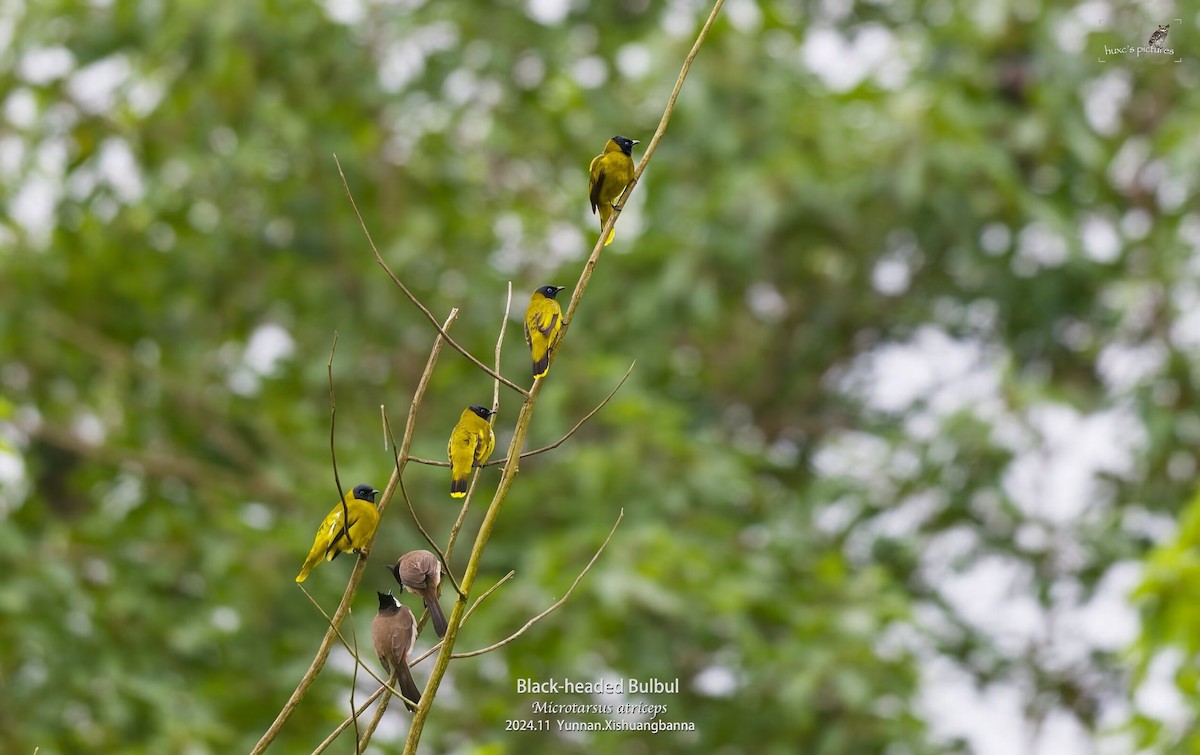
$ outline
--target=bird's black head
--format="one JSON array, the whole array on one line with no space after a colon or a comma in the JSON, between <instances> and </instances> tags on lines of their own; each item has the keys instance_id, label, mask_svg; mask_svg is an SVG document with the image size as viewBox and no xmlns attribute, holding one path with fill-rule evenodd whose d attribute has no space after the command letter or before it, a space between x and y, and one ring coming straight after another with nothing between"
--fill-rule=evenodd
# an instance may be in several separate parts
<instances>
[{"instance_id":1,"label":"bird's black head","mask_svg":"<svg viewBox=\"0 0 1200 755\"><path fill-rule=\"evenodd\" d=\"M545 285L538 288L537 292L550 299L555 299L558 293L566 288L562 286Z\"/></svg>"},{"instance_id":2,"label":"bird's black head","mask_svg":"<svg viewBox=\"0 0 1200 755\"><path fill-rule=\"evenodd\" d=\"M492 416L495 412L481 405L472 405L468 408L479 417L485 420Z\"/></svg>"},{"instance_id":3,"label":"bird's black head","mask_svg":"<svg viewBox=\"0 0 1200 755\"><path fill-rule=\"evenodd\" d=\"M616 143L621 149L624 154L631 156L631 151L633 146L640 142L623 136L617 135L612 138L612 141Z\"/></svg>"},{"instance_id":4,"label":"bird's black head","mask_svg":"<svg viewBox=\"0 0 1200 755\"><path fill-rule=\"evenodd\" d=\"M387 593L377 592L379 604L379 610L382 611L395 609L397 606L397 602L389 590Z\"/></svg>"},{"instance_id":5,"label":"bird's black head","mask_svg":"<svg viewBox=\"0 0 1200 755\"><path fill-rule=\"evenodd\" d=\"M374 504L376 495L380 492L371 486L366 484L358 484L353 490L353 494L355 498Z\"/></svg>"}]
</instances>

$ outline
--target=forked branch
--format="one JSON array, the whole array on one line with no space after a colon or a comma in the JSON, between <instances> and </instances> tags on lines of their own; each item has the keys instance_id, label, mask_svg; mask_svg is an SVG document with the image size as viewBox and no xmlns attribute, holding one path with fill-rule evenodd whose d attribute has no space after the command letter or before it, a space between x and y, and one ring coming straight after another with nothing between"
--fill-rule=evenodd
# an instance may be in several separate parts
<instances>
[{"instance_id":1,"label":"forked branch","mask_svg":"<svg viewBox=\"0 0 1200 755\"><path fill-rule=\"evenodd\" d=\"M360 557L356 562L340 602L310 666L274 721L252 750L250 755L258 755L266 750L274 740L307 693L326 663L331 647L337 636L337 629L345 618L363 575L367 561L365 557ZM381 518L396 487L410 447L415 426L415 415L421 403L444 339L439 335L435 340L420 380L414 394L400 454L401 461L384 491L378 506ZM458 315L458 309L453 309L438 333L444 333ZM373 543L375 535L373 533L366 545L368 550Z\"/></svg>"},{"instance_id":2,"label":"forked branch","mask_svg":"<svg viewBox=\"0 0 1200 755\"><path fill-rule=\"evenodd\" d=\"M385 262L377 248L358 208L336 154L334 159L345 190L365 236L371 248L377 262L384 270L392 281L404 294L426 317L438 332L440 336L456 350L483 371L523 396L528 396L528 391L505 378L496 371L484 364L455 341L437 321L430 311L407 287Z\"/></svg>"},{"instance_id":3,"label":"forked branch","mask_svg":"<svg viewBox=\"0 0 1200 755\"><path fill-rule=\"evenodd\" d=\"M464 623L487 598L500 587L515 576L515 571L510 571L499 580L476 600L467 611L464 619ZM340 734L353 724L353 717L347 717L310 755L319 755L327 749ZM385 691L396 692L383 684L356 710L354 716L361 716L371 704L375 702ZM440 642L409 662L411 668L427 658L440 648Z\"/></svg>"},{"instance_id":4,"label":"forked branch","mask_svg":"<svg viewBox=\"0 0 1200 755\"><path fill-rule=\"evenodd\" d=\"M521 452L528 430L533 409L544 381L538 380L528 392L518 414L499 483L481 523L466 567L461 578L462 590L469 595L481 564L484 552L500 510L518 471ZM455 601L441 648L425 688L421 702L413 716L404 748L404 755L416 755L425 722L450 662L465 608L465 600ZM720 10L724 0L716 0L711 12L685 60L658 127L635 171L634 177L618 201L624 205L663 135L688 72ZM604 246L604 242L619 213L614 213L598 238L574 290L560 333L559 350L563 347L568 330Z\"/></svg>"},{"instance_id":5,"label":"forked branch","mask_svg":"<svg viewBox=\"0 0 1200 755\"><path fill-rule=\"evenodd\" d=\"M522 460L556 449L573 436L582 426L596 415L615 395L627 380L636 364L635 360L615 387L599 404L580 419L567 433L551 444L531 451L522 452L519 458ZM414 456L409 458L410 462L433 466L448 467L449 463L444 461L432 460ZM482 465L484 467L501 465L506 462L503 458L489 461Z\"/></svg>"},{"instance_id":6,"label":"forked branch","mask_svg":"<svg viewBox=\"0 0 1200 755\"><path fill-rule=\"evenodd\" d=\"M481 649L473 651L453 654L452 659L459 659L479 656L495 650L510 643L530 629L533 625L559 608L568 600L575 589L605 549L623 518L623 510L622 508L610 532L591 559L575 579L564 595L557 601L545 610L530 619L519 629L505 639Z\"/></svg>"}]
</instances>

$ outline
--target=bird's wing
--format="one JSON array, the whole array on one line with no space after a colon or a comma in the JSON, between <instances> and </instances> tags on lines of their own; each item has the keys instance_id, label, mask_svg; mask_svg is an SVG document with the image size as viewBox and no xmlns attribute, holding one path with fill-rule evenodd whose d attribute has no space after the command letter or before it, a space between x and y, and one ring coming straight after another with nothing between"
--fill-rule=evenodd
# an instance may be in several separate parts
<instances>
[{"instance_id":1,"label":"bird's wing","mask_svg":"<svg viewBox=\"0 0 1200 755\"><path fill-rule=\"evenodd\" d=\"M477 434L467 430L454 433L450 440L448 452L452 464L459 464L470 465L476 451Z\"/></svg>"},{"instance_id":2,"label":"bird's wing","mask_svg":"<svg viewBox=\"0 0 1200 755\"><path fill-rule=\"evenodd\" d=\"M557 325L560 315L556 313L547 317L543 317L542 313L538 313L535 317L535 325L540 332L548 338ZM543 321L546 323L543 325Z\"/></svg>"},{"instance_id":3,"label":"bird's wing","mask_svg":"<svg viewBox=\"0 0 1200 755\"><path fill-rule=\"evenodd\" d=\"M593 213L594 215L600 202L599 197L600 188L603 183L605 174L601 166L602 154L593 159L589 168L590 181L589 186L589 196Z\"/></svg>"},{"instance_id":4,"label":"bird's wing","mask_svg":"<svg viewBox=\"0 0 1200 755\"><path fill-rule=\"evenodd\" d=\"M592 183L590 189L590 200L593 212L594 213L601 202L600 198L601 188L604 182L606 174L604 170L600 170L594 181Z\"/></svg>"},{"instance_id":5,"label":"bird's wing","mask_svg":"<svg viewBox=\"0 0 1200 755\"><path fill-rule=\"evenodd\" d=\"M491 454L494 449L495 438L490 426L484 422L484 427L479 430L475 436L476 442L473 454L473 463L480 466Z\"/></svg>"},{"instance_id":6,"label":"bird's wing","mask_svg":"<svg viewBox=\"0 0 1200 755\"><path fill-rule=\"evenodd\" d=\"M407 656L415 642L415 634L413 630L414 619L409 611L407 617L402 610L394 619L395 623L388 639L393 656L399 663Z\"/></svg>"},{"instance_id":7,"label":"bird's wing","mask_svg":"<svg viewBox=\"0 0 1200 755\"><path fill-rule=\"evenodd\" d=\"M342 504L339 503L333 512L325 519L325 528L331 542L342 528Z\"/></svg>"}]
</instances>

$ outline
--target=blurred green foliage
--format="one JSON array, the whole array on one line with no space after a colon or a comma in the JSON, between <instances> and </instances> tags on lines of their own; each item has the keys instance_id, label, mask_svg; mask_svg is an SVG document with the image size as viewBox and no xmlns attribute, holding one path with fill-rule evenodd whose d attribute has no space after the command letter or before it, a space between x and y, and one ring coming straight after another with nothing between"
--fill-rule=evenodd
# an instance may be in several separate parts
<instances>
[{"instance_id":1,"label":"blurred green foliage","mask_svg":"<svg viewBox=\"0 0 1200 755\"><path fill-rule=\"evenodd\" d=\"M949 562L961 572L994 558L1018 568L1033 602L1049 615L1087 602L1114 564L1141 559L1160 535L1191 497L1196 461L1197 144L1196 60L1096 59L1148 20L1131 9L1098 24L1087 9L1028 2L812 3L731 0L694 66L665 137L604 254L537 407L529 445L553 441L602 398L634 359L638 367L614 401L560 450L525 462L486 553L481 589L514 568L518 574L464 628L462 650L503 638L563 594L624 508L626 519L602 558L564 607L502 651L453 665L422 739L429 752L917 753L967 751L967 743L931 729L920 673L933 657L951 661L980 685L1016 685L1031 725L1063 712L1089 736L1131 730L1144 748L1188 748L1198 734L1165 725L1133 703L1139 668L1113 649L1087 649L1070 664L1054 659L1052 638L1013 649L945 598L927 560L952 538L967 543ZM332 162L336 154L382 255L437 316L462 307L453 335L479 357L492 353L509 280L515 296L502 367L517 381L529 371L517 321L529 290L546 282L571 286L599 229L585 202L587 162L615 132L648 141L706 8L700 3L237 2L7 3L0 19L0 449L21 460L0 490L0 751L19 752L235 752L250 749L310 662L325 624L291 582L335 493L329 462L326 361L335 331L340 479L382 486L391 472L378 406L400 426L433 332L375 264ZM1094 474L1086 513L1064 520L1021 504L1007 480L1022 453L1046 442L1034 419L1048 407L1131 418L1129 462ZM511 734L503 722L532 716L515 679L680 678L664 719L696 722L695 734ZM1168 646L1187 651L1181 694L1196 708L1193 537L1154 553L1146 585L1141 669ZM912 381L879 356L933 334L976 347L995 390L947 408L929 397L888 403L877 396ZM437 459L462 407L490 401L491 381L447 350L421 410L413 454ZM337 654L274 747L280 752L309 751L347 714L348 664ZM444 537L457 510L446 495L446 470L411 465L405 483L429 528ZM371 559L381 563L421 543L400 507L390 508ZM370 566L352 618L363 643L385 573ZM306 585L332 607L349 567L346 559L318 567ZM403 734L404 713L389 713L376 745ZM518 403L502 391L499 449ZM485 471L477 502L490 496L497 475Z\"/></svg>"}]
</instances>

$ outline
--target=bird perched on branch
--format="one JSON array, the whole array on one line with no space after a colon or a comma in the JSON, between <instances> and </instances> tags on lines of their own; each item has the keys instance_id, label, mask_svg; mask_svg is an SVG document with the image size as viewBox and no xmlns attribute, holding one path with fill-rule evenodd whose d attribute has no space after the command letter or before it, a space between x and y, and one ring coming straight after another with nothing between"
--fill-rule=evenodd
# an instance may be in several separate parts
<instances>
[{"instance_id":1,"label":"bird perched on branch","mask_svg":"<svg viewBox=\"0 0 1200 755\"><path fill-rule=\"evenodd\" d=\"M437 556L427 550L415 550L405 554L393 564L387 566L402 589L406 589L422 598L424 604L430 615L431 622L438 637L443 637L447 629L447 621L438 601L438 594L441 581L442 566Z\"/></svg>"},{"instance_id":2,"label":"bird perched on branch","mask_svg":"<svg viewBox=\"0 0 1200 755\"><path fill-rule=\"evenodd\" d=\"M421 696L409 669L407 660L416 640L415 619L411 610L401 604L390 592L378 593L379 609L372 622L372 638L375 650L386 673L394 677L402 694L407 698L405 704L409 711L416 711L414 704L420 702Z\"/></svg>"},{"instance_id":3,"label":"bird perched on branch","mask_svg":"<svg viewBox=\"0 0 1200 755\"><path fill-rule=\"evenodd\" d=\"M448 444L448 455L451 466L451 496L457 498L465 497L468 486L468 479L473 466L482 465L488 458L494 449L495 439L492 427L488 420L496 412L479 405L472 405L464 410L450 437Z\"/></svg>"},{"instance_id":4,"label":"bird perched on branch","mask_svg":"<svg viewBox=\"0 0 1200 755\"><path fill-rule=\"evenodd\" d=\"M613 211L620 211L621 207L614 204L616 199L620 197L625 188L633 180L634 166L631 155L632 147L639 141L616 135L608 141L603 152L592 160L590 166L589 196L592 210L594 214L599 210L601 229L605 226ZM615 227L605 241L605 246L610 245L615 235Z\"/></svg>"},{"instance_id":5,"label":"bird perched on branch","mask_svg":"<svg viewBox=\"0 0 1200 755\"><path fill-rule=\"evenodd\" d=\"M562 324L562 309L555 296L565 288L561 286L544 285L535 290L532 295L525 315L524 328L525 341L530 348L533 364L532 374L535 379L540 378L548 372L551 354L556 347Z\"/></svg>"},{"instance_id":6,"label":"bird perched on branch","mask_svg":"<svg viewBox=\"0 0 1200 755\"><path fill-rule=\"evenodd\" d=\"M312 570L322 559L331 561L343 552L357 551L365 553L365 547L375 532L379 519L378 511L374 503L379 491L366 484L359 484L344 497L345 507L339 501L323 520L317 531L312 548L300 572L294 580L298 583L303 583ZM343 518L348 511L348 524Z\"/></svg>"}]
</instances>

